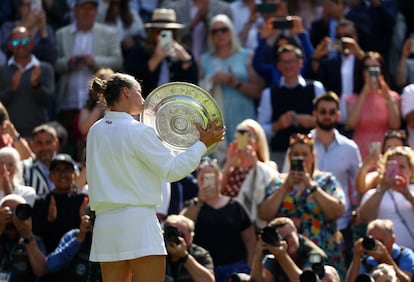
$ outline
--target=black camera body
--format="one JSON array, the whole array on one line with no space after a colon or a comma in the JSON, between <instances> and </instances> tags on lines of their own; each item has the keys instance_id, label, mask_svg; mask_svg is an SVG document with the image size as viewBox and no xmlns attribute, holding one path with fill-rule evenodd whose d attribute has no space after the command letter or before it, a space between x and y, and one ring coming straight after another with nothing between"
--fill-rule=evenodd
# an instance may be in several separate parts
<instances>
[{"instance_id":1,"label":"black camera body","mask_svg":"<svg viewBox=\"0 0 414 282\"><path fill-rule=\"evenodd\" d=\"M165 242L173 242L179 245L180 243L179 237L183 237L183 234L174 226L168 226L164 228L164 238Z\"/></svg>"},{"instance_id":2,"label":"black camera body","mask_svg":"<svg viewBox=\"0 0 414 282\"><path fill-rule=\"evenodd\" d=\"M15 211L14 209L14 214L16 217L17 218L21 220L26 220L32 217L33 212L33 208L28 204L19 204L18 206L17 204Z\"/></svg>"},{"instance_id":3,"label":"black camera body","mask_svg":"<svg viewBox=\"0 0 414 282\"><path fill-rule=\"evenodd\" d=\"M293 26L293 22L291 18L289 17L284 17L282 18L275 18L272 23L273 28L276 29L280 30L291 29Z\"/></svg>"},{"instance_id":4,"label":"black camera body","mask_svg":"<svg viewBox=\"0 0 414 282\"><path fill-rule=\"evenodd\" d=\"M377 245L377 243L375 239L371 237L364 237L362 243L362 247L366 250L370 251L376 249Z\"/></svg>"},{"instance_id":5,"label":"black camera body","mask_svg":"<svg viewBox=\"0 0 414 282\"><path fill-rule=\"evenodd\" d=\"M264 242L271 245L275 246L279 246L280 245L280 241L283 240L283 236L272 227L267 226L263 228L261 232L261 237L263 241Z\"/></svg>"}]
</instances>

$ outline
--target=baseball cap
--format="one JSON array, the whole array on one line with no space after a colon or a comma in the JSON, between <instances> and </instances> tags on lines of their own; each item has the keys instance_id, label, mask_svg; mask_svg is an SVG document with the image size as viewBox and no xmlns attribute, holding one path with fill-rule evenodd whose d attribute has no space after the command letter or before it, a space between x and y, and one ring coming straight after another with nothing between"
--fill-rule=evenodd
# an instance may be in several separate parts
<instances>
[{"instance_id":1,"label":"baseball cap","mask_svg":"<svg viewBox=\"0 0 414 282\"><path fill-rule=\"evenodd\" d=\"M79 5L87 3L92 3L96 5L99 5L99 1L97 0L76 0L75 3L75 5Z\"/></svg>"},{"instance_id":2,"label":"baseball cap","mask_svg":"<svg viewBox=\"0 0 414 282\"><path fill-rule=\"evenodd\" d=\"M70 155L61 153L62 154L57 154L57 155L53 157L50 163L50 168L48 169L52 170L58 165L56 164L62 163L69 164L75 171L76 167L76 166L74 161Z\"/></svg>"}]
</instances>

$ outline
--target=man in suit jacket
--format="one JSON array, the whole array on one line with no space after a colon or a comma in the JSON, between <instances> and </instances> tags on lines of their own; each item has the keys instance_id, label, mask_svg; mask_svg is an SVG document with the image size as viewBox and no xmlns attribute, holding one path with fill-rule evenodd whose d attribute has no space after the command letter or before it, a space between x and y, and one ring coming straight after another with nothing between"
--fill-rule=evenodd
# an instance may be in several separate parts
<instances>
[{"instance_id":1,"label":"man in suit jacket","mask_svg":"<svg viewBox=\"0 0 414 282\"><path fill-rule=\"evenodd\" d=\"M328 91L332 91L338 94L340 98L340 105L341 117L338 123L340 131L349 137L348 133L342 130L346 120L346 109L345 96L353 94L354 86L353 76L358 62L365 54L358 44L358 38L354 24L350 20L343 19L338 22L336 29L336 42L325 37L315 49L312 59L312 66L313 78L322 82Z\"/></svg>"},{"instance_id":2,"label":"man in suit jacket","mask_svg":"<svg viewBox=\"0 0 414 282\"><path fill-rule=\"evenodd\" d=\"M59 29L56 34L58 49L58 58L55 64L55 69L59 76L56 110L59 115L58 119L61 123L69 132L69 143L73 143L73 129L72 125L73 121L88 98L88 83L93 74L101 67L111 68L115 70L120 69L122 65L122 56L115 29L95 22L99 0L76 0L73 10L75 18L74 23Z\"/></svg>"},{"instance_id":3,"label":"man in suit jacket","mask_svg":"<svg viewBox=\"0 0 414 282\"><path fill-rule=\"evenodd\" d=\"M207 37L208 25L210 21L215 15L222 14L226 14L231 19L233 19L233 13L230 4L222 0L173 0L169 1L165 1L162 5L163 8L170 8L175 10L177 21L185 26L181 31L182 40L188 48L191 48L192 53L197 62L201 54L207 50ZM197 11L193 16L192 12L193 6Z\"/></svg>"}]
</instances>

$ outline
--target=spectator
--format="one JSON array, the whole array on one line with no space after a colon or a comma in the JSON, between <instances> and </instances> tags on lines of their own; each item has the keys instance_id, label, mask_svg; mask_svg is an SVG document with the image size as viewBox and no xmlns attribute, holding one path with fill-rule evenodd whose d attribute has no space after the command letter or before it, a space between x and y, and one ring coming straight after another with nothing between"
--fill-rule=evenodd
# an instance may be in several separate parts
<instances>
[{"instance_id":1,"label":"spectator","mask_svg":"<svg viewBox=\"0 0 414 282\"><path fill-rule=\"evenodd\" d=\"M47 125L40 125L34 129L31 137L30 146L34 153L34 157L23 160L22 165L23 181L24 185L33 187L36 191L37 197L42 197L55 188L54 184L49 179L49 167L52 159L58 151L59 143L55 129L51 126Z\"/></svg>"},{"instance_id":2,"label":"spectator","mask_svg":"<svg viewBox=\"0 0 414 282\"><path fill-rule=\"evenodd\" d=\"M90 211L89 207L87 207L84 214L81 215L80 225L79 228L71 229L63 235L56 249L47 256L46 263L47 272L54 274L53 278L55 282L83 281L96 282L102 281L99 263L89 261L89 255L91 246L93 226L95 218L94 212Z\"/></svg>"},{"instance_id":3,"label":"spectator","mask_svg":"<svg viewBox=\"0 0 414 282\"><path fill-rule=\"evenodd\" d=\"M194 231L194 222L190 219L182 215L169 215L164 222L164 236L168 253L167 260L166 276L174 279L172 281L192 282L190 281L215 281L214 276L214 268L213 261L208 251L201 247L193 243Z\"/></svg>"},{"instance_id":4,"label":"spectator","mask_svg":"<svg viewBox=\"0 0 414 282\"><path fill-rule=\"evenodd\" d=\"M403 90L401 96L400 107L401 105L401 115L406 124L406 129L408 133L410 146L414 146L414 83L406 86Z\"/></svg>"},{"instance_id":5,"label":"spectator","mask_svg":"<svg viewBox=\"0 0 414 282\"><path fill-rule=\"evenodd\" d=\"M322 3L323 12L321 17L312 21L310 29L310 35L311 41L313 46L317 46L323 41L325 37L329 37L333 41L336 37L337 24L344 18L346 7L346 0L323 0Z\"/></svg>"},{"instance_id":6,"label":"spectator","mask_svg":"<svg viewBox=\"0 0 414 282\"><path fill-rule=\"evenodd\" d=\"M171 196L170 203L168 211L168 214L178 214L185 206L192 199L197 196L198 191L197 182L196 178L193 173L191 173L182 179L178 181L171 183Z\"/></svg>"},{"instance_id":7,"label":"spectator","mask_svg":"<svg viewBox=\"0 0 414 282\"><path fill-rule=\"evenodd\" d=\"M398 241L398 237L394 232L394 226L391 220L381 219L370 221L367 228L367 237L356 240L354 247L354 256L347 274L347 282L355 281L355 278L361 273L371 273L379 265L384 263L391 266L400 282L410 282L414 272L414 254L412 249L406 247L396 243L396 238ZM375 240L373 246L363 243L369 241Z\"/></svg>"},{"instance_id":8,"label":"spectator","mask_svg":"<svg viewBox=\"0 0 414 282\"><path fill-rule=\"evenodd\" d=\"M273 178L278 177L277 165L272 161L270 161L269 150L265 134L262 127L255 121L251 119L246 119L237 126L236 135L236 140L230 144L227 157L226 162L223 168L222 193L223 195L236 198L248 211L256 227L264 227L265 223L257 214L257 208L264 196L264 186Z\"/></svg>"},{"instance_id":9,"label":"spectator","mask_svg":"<svg viewBox=\"0 0 414 282\"><path fill-rule=\"evenodd\" d=\"M407 133L403 130L390 130L385 133L382 144L380 142L375 142L370 144L369 154L365 161L362 164L360 168L356 177L356 188L360 195L363 195L367 191L378 186L380 177L377 165L381 155L385 153L388 149L392 147L403 146L408 146L408 138ZM375 148L376 145L379 148ZM378 145L374 144L378 143Z\"/></svg>"},{"instance_id":10,"label":"spectator","mask_svg":"<svg viewBox=\"0 0 414 282\"><path fill-rule=\"evenodd\" d=\"M45 11L41 8L40 10L32 10L32 0L17 0L20 19L17 21L9 21L4 23L1 27L1 39L2 37L1 45L2 49L9 57L12 55L11 50L8 49L8 39L13 29L18 26L23 26L28 30L29 36L34 43L33 54L41 61L47 62L53 65L57 57L57 53L55 33L54 29L47 24Z\"/></svg>"},{"instance_id":11,"label":"spectator","mask_svg":"<svg viewBox=\"0 0 414 282\"><path fill-rule=\"evenodd\" d=\"M215 87L215 92L212 94L218 102L226 121L226 141L229 145L233 140L235 135L237 125L242 121L249 118L254 119L256 118L255 100L260 98L261 92L264 86L263 82L253 68L251 62L253 56L252 52L241 47L240 42L235 32L234 27L230 18L223 13L214 17L209 24L209 51L203 54L200 61L200 79L204 81L204 85L210 85ZM210 91L210 87L203 86Z\"/></svg>"},{"instance_id":12,"label":"spectator","mask_svg":"<svg viewBox=\"0 0 414 282\"><path fill-rule=\"evenodd\" d=\"M358 33L358 37L360 40L360 44L363 50L369 50L379 52L383 58L388 58L393 29L397 15L398 1L362 0L356 0L350 8L345 17L354 22ZM388 67L388 62L384 64Z\"/></svg>"},{"instance_id":13,"label":"spectator","mask_svg":"<svg viewBox=\"0 0 414 282\"><path fill-rule=\"evenodd\" d=\"M407 38L404 43L401 51L400 58L396 71L395 78L395 83L397 87L402 88L410 84L414 83L414 61L412 56L414 55L412 51L414 48L414 40L413 42L414 37L409 36L411 37Z\"/></svg>"},{"instance_id":14,"label":"spectator","mask_svg":"<svg viewBox=\"0 0 414 282\"><path fill-rule=\"evenodd\" d=\"M266 228L262 232L256 247L254 265L251 274L253 280L258 282L267 281L276 281L280 282L289 281L299 281L299 277L304 269L311 268L313 261L311 257L316 257L320 259L320 263L324 264L328 258L325 252L310 240L299 233L292 219L285 217L277 217L269 222Z\"/></svg>"},{"instance_id":15,"label":"spectator","mask_svg":"<svg viewBox=\"0 0 414 282\"><path fill-rule=\"evenodd\" d=\"M49 107L54 96L54 89L55 89L53 68L48 63L40 62L32 52L35 43L30 36L28 31L25 27L19 26L14 28L10 35L8 43L8 48L12 51L13 55L5 66L0 67L0 100L7 109L10 117L19 133L25 138L29 137L33 129L40 124L50 120L49 111Z\"/></svg>"},{"instance_id":16,"label":"spectator","mask_svg":"<svg viewBox=\"0 0 414 282\"><path fill-rule=\"evenodd\" d=\"M344 259L341 251L342 237L337 227L337 220L343 215L345 208L345 196L344 192L336 178L332 173L318 170L316 166L316 155L314 149L314 142L311 135L295 134L290 138L289 157L290 165L291 169L287 175L282 175L268 183L265 189L265 197L259 208L259 215L265 220L270 220L277 216L288 216L293 220L299 232L312 241L325 251L329 258L327 263L335 267L342 278L344 277L345 271ZM302 166L292 166L292 158L302 157Z\"/></svg>"},{"instance_id":17,"label":"spectator","mask_svg":"<svg viewBox=\"0 0 414 282\"><path fill-rule=\"evenodd\" d=\"M238 15L235 17L233 17L233 22L235 30L240 40L242 46L248 49L254 50L257 45L257 36L260 28L263 24L263 20L257 12L256 9L256 0L235 0L230 3L233 15Z\"/></svg>"},{"instance_id":18,"label":"spectator","mask_svg":"<svg viewBox=\"0 0 414 282\"><path fill-rule=\"evenodd\" d=\"M35 233L43 238L46 248L48 254L52 252L57 246L62 236L69 230L80 226L80 215L83 215L85 209L88 202L87 194L78 193L73 190L73 184L76 176L75 169L75 164L70 155L64 154L58 154L50 161L50 171L49 178L55 184L55 189L47 194L43 197L36 200L34 208L33 220Z\"/></svg>"},{"instance_id":19,"label":"spectator","mask_svg":"<svg viewBox=\"0 0 414 282\"><path fill-rule=\"evenodd\" d=\"M212 18L219 14L226 14L230 19L234 18L230 4L222 0L178 0L176 1L163 1L161 7L173 9L177 12L177 18L178 22L182 23L183 27L180 33L184 44L191 50L196 62L199 62L202 54L208 51L209 23L211 22Z\"/></svg>"},{"instance_id":20,"label":"spectator","mask_svg":"<svg viewBox=\"0 0 414 282\"><path fill-rule=\"evenodd\" d=\"M130 8L130 0L109 0L108 3L105 1L100 1L100 3L97 18L97 22L103 23L115 27L117 31L118 41L120 43L122 52L124 55L131 50L135 43L133 37L145 38L146 34L143 21L136 10Z\"/></svg>"},{"instance_id":21,"label":"spectator","mask_svg":"<svg viewBox=\"0 0 414 282\"><path fill-rule=\"evenodd\" d=\"M374 278L376 282L388 282L386 281L393 282L397 282L401 281L397 279L396 272L391 264L381 263L376 267L372 273L372 277Z\"/></svg>"},{"instance_id":22,"label":"spectator","mask_svg":"<svg viewBox=\"0 0 414 282\"><path fill-rule=\"evenodd\" d=\"M387 74L382 56L376 52L367 52L362 59L357 71L355 72L354 91L353 95L346 97L347 111L347 119L346 124L347 128L354 130L353 139L359 146L361 154L363 160L365 160L369 152L369 143L377 141L381 141L385 132L390 129L399 129L401 124L399 107L400 103L400 98L398 94L390 89L388 85Z\"/></svg>"},{"instance_id":23,"label":"spectator","mask_svg":"<svg viewBox=\"0 0 414 282\"><path fill-rule=\"evenodd\" d=\"M358 211L362 223L367 223L375 219L390 219L393 223L395 227L396 242L401 245L414 249L414 219L413 215L414 199L414 186L411 184L414 179L414 153L410 147L394 147L387 150L381 158L379 169L379 173L380 177L377 189L370 189L364 194ZM386 165L389 160L397 161L396 171L386 170Z\"/></svg>"},{"instance_id":24,"label":"spectator","mask_svg":"<svg viewBox=\"0 0 414 282\"><path fill-rule=\"evenodd\" d=\"M325 94L317 97L314 101L314 109L313 114L316 121L316 128L311 131L315 143L316 161L319 170L331 172L336 178L344 191L345 197L345 209L344 214L337 220L338 228L341 232L345 241L344 255L346 260L346 265L349 265L352 255L353 240L351 214L353 210L358 204L359 200L359 196L355 189L355 179L361 164L361 157L357 144L352 140L339 133L335 128L337 122L340 118L341 113L339 110L339 98L334 92L328 92Z\"/></svg>"},{"instance_id":25,"label":"spectator","mask_svg":"<svg viewBox=\"0 0 414 282\"><path fill-rule=\"evenodd\" d=\"M76 0L74 8L75 22L60 29L56 32L58 51L58 58L55 64L56 73L59 74L59 88L57 92L56 110L58 114L58 121L65 127L69 134L68 140L73 152L75 152L72 125L74 121L74 117L78 114L88 98L88 84L91 77L99 68L104 67L111 68L115 70L121 68L122 64L122 57L120 47L116 38L117 34L115 29L95 22L97 12L98 0ZM72 155L76 156L76 152Z\"/></svg>"},{"instance_id":26,"label":"spectator","mask_svg":"<svg viewBox=\"0 0 414 282\"><path fill-rule=\"evenodd\" d=\"M287 30L283 29L278 29L274 27L273 22L274 18L268 19L261 32L261 36L259 40L257 48L255 50L253 60L253 65L255 69L265 81L268 88L278 84L282 75L278 67L275 58L275 54L277 54L277 50L285 44L291 44L301 49L303 56L303 65L300 70L301 74L306 75L310 72L311 60L314 50L309 38L309 35L302 23L302 19L297 16L288 16L292 23L292 28ZM271 41L273 45L269 45Z\"/></svg>"},{"instance_id":27,"label":"spectator","mask_svg":"<svg viewBox=\"0 0 414 282\"><path fill-rule=\"evenodd\" d=\"M47 22L52 28L55 31L59 29L64 26L68 25L72 21L71 14L71 8L72 8L69 2L73 2L72 0L68 1L60 1L44 0L43 3L43 7L45 11L47 19Z\"/></svg>"},{"instance_id":28,"label":"spectator","mask_svg":"<svg viewBox=\"0 0 414 282\"><path fill-rule=\"evenodd\" d=\"M42 239L32 233L32 220L30 217L26 219L19 218L12 214L20 204L26 204L24 198L15 194L10 194L0 199L0 246L2 246L2 250L0 257L2 261L1 272L5 281L13 281L36 282L38 278L45 275L45 251Z\"/></svg>"},{"instance_id":29,"label":"spectator","mask_svg":"<svg viewBox=\"0 0 414 282\"><path fill-rule=\"evenodd\" d=\"M347 107L345 98L354 92L354 74L357 70L359 64L359 60L363 58L365 54L358 44L358 38L353 21L342 19L336 24L336 31L334 39L324 38L316 47L312 59L312 71L314 78L322 82L328 91L334 91L340 98L340 108L341 116L338 122L338 129L349 137L351 137L353 132L349 132L345 127L347 116Z\"/></svg>"},{"instance_id":30,"label":"spectator","mask_svg":"<svg viewBox=\"0 0 414 282\"><path fill-rule=\"evenodd\" d=\"M186 50L179 37L179 31L184 25L176 22L175 10L171 9L156 9L153 14L152 22L145 24L147 31L147 37L145 41L139 40L134 47L126 57L124 64L125 71L131 75L142 81L142 94L144 98L153 90L158 86L168 82L179 81L189 82L196 84L198 77L198 71L196 62L190 52ZM171 32L171 42L165 44L161 40L161 30Z\"/></svg>"},{"instance_id":31,"label":"spectator","mask_svg":"<svg viewBox=\"0 0 414 282\"><path fill-rule=\"evenodd\" d=\"M323 6L321 5L323 1L313 0L303 0L301 1L297 0L292 1L288 1L288 10L290 15L294 15L298 16L302 18L305 29L309 31L311 27L312 22L316 20L321 18L324 11Z\"/></svg>"},{"instance_id":32,"label":"spectator","mask_svg":"<svg viewBox=\"0 0 414 282\"><path fill-rule=\"evenodd\" d=\"M221 194L221 180L222 176L220 168L214 160L206 160L201 162L197 172L197 177L199 190L198 197L193 200L190 206L185 209L180 213L192 219L195 223L195 231L194 242L209 251L214 262L214 269L215 277L217 282L227 282L229 276L235 272L240 272L249 273L252 263L256 240L254 228L247 213L239 203L231 198Z\"/></svg>"},{"instance_id":33,"label":"spectator","mask_svg":"<svg viewBox=\"0 0 414 282\"><path fill-rule=\"evenodd\" d=\"M0 124L0 148L8 146L14 147L19 153L21 159L26 159L33 156L34 154L29 146L28 141L19 134L15 128L13 123L10 121L8 112L4 105L0 101L0 121L3 120Z\"/></svg>"},{"instance_id":34,"label":"spectator","mask_svg":"<svg viewBox=\"0 0 414 282\"><path fill-rule=\"evenodd\" d=\"M0 173L1 177L0 184L0 199L9 194L16 194L22 196L29 205L33 206L36 198L36 193L33 187L26 186L22 185L20 162L20 156L17 150L11 147L4 147L0 149Z\"/></svg>"},{"instance_id":35,"label":"spectator","mask_svg":"<svg viewBox=\"0 0 414 282\"><path fill-rule=\"evenodd\" d=\"M78 136L75 138L76 142L78 155L78 159L83 163L85 156L86 137L90 127L98 120L102 118L105 110L105 106L93 93L89 91L88 95L88 99L85 104L80 111L76 128L75 132L78 132ZM109 78L114 72L111 68L101 68L93 75L105 80Z\"/></svg>"},{"instance_id":36,"label":"spectator","mask_svg":"<svg viewBox=\"0 0 414 282\"><path fill-rule=\"evenodd\" d=\"M289 145L289 137L292 133L297 132L306 133L315 126L315 120L312 114L313 107L312 102L315 97L325 92L323 85L319 81L306 80L300 75L300 71L303 65L303 54L299 48L291 45L284 45L277 50L277 66L282 75L280 82L267 91L263 92L258 110L258 121L262 126L270 143L271 153L271 159L275 161L279 167L283 167L284 160L286 151ZM301 103L297 103L300 99Z\"/></svg>"}]
</instances>

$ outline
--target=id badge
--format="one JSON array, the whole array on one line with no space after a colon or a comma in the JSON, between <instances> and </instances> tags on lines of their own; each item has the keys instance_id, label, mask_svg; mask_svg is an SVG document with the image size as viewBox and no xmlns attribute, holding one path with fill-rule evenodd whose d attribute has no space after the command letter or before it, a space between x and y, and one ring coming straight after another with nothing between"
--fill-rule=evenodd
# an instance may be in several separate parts
<instances>
[{"instance_id":1,"label":"id badge","mask_svg":"<svg viewBox=\"0 0 414 282\"><path fill-rule=\"evenodd\" d=\"M0 272L0 282L10 282L10 280L11 274L6 272Z\"/></svg>"}]
</instances>

